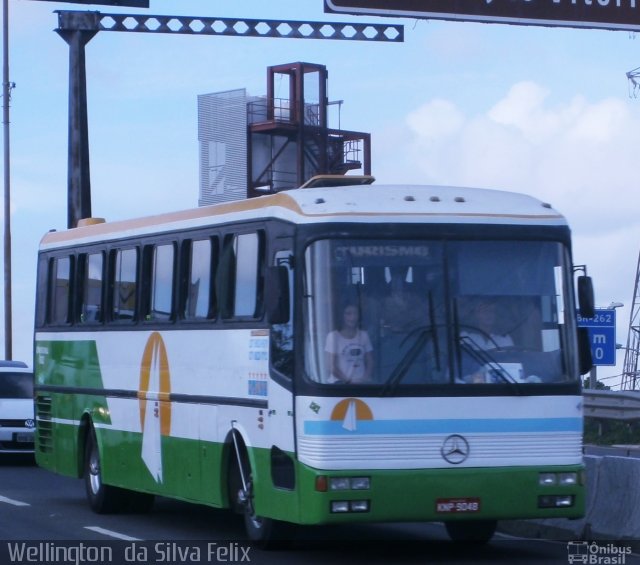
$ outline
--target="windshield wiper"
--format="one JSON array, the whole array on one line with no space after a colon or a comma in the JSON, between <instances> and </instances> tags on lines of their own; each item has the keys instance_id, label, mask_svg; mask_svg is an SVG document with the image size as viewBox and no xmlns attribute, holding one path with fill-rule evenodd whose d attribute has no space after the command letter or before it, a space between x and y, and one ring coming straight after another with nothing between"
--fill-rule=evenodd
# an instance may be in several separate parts
<instances>
[{"instance_id":1,"label":"windshield wiper","mask_svg":"<svg viewBox=\"0 0 640 565\"><path fill-rule=\"evenodd\" d=\"M392 393L405 376L420 352L421 352L429 337L433 335L432 330L425 326L414 330L403 340L402 345L415 333L419 333L409 350L397 364L383 388L381 392L381 396L386 396Z\"/></svg>"},{"instance_id":2,"label":"windshield wiper","mask_svg":"<svg viewBox=\"0 0 640 565\"><path fill-rule=\"evenodd\" d=\"M409 350L395 367L381 392L381 396L385 396L395 391L396 388L403 379L419 354L422 351L430 336L433 342L435 362L435 371L441 371L440 352L437 331L437 327L434 322L435 318L435 311L432 292L430 291L428 295L429 318L430 322L429 326L421 326L411 331L402 342L401 346L405 344L410 337L417 333L418 336Z\"/></svg>"}]
</instances>

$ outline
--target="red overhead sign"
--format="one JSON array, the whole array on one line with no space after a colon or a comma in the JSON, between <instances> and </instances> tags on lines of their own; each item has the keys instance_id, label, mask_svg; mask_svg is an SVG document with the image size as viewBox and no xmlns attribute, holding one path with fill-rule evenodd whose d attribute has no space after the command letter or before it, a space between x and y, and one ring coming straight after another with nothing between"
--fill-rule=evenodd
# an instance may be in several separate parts
<instances>
[{"instance_id":1,"label":"red overhead sign","mask_svg":"<svg viewBox=\"0 0 640 565\"><path fill-rule=\"evenodd\" d=\"M640 0L324 0L325 12L345 13L361 15L395 16L417 18L454 20L529 25L576 27L640 31Z\"/></svg>"}]
</instances>

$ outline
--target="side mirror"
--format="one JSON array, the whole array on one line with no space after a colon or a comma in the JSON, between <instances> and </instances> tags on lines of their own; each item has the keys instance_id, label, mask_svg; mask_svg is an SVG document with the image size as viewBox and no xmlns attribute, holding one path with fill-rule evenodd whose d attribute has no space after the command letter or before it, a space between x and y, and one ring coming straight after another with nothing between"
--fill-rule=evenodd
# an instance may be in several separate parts
<instances>
[{"instance_id":1,"label":"side mirror","mask_svg":"<svg viewBox=\"0 0 640 565\"><path fill-rule=\"evenodd\" d=\"M578 340L579 371L581 375L587 374L593 367L593 363L591 351L591 345L588 330L586 327L579 327L577 336Z\"/></svg>"},{"instance_id":2,"label":"side mirror","mask_svg":"<svg viewBox=\"0 0 640 565\"><path fill-rule=\"evenodd\" d=\"M595 300L592 279L588 276L579 276L577 280L578 302L580 316L584 318L592 318L595 314Z\"/></svg>"},{"instance_id":3,"label":"side mirror","mask_svg":"<svg viewBox=\"0 0 640 565\"><path fill-rule=\"evenodd\" d=\"M267 268L266 279L266 291L265 302L267 319L270 324L284 324L288 322L290 317L290 306L289 271L287 267L283 266L273 266Z\"/></svg>"}]
</instances>

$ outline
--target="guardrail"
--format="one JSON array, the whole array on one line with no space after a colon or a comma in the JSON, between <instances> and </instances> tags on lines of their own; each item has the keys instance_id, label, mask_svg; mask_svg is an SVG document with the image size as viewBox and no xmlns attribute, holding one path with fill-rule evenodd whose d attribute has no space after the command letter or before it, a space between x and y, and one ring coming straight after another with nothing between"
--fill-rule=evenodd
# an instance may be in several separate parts
<instances>
[{"instance_id":1,"label":"guardrail","mask_svg":"<svg viewBox=\"0 0 640 565\"><path fill-rule=\"evenodd\" d=\"M627 421L640 420L640 392L630 391L617 391L603 390L583 389L584 407L584 415L588 417L619 420Z\"/></svg>"}]
</instances>

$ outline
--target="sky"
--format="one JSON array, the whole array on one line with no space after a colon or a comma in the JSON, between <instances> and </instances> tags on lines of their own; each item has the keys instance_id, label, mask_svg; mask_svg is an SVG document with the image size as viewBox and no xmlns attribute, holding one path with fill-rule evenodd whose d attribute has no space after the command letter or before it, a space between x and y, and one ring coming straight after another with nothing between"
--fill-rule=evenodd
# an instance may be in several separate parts
<instances>
[{"instance_id":1,"label":"sky","mask_svg":"<svg viewBox=\"0 0 640 565\"><path fill-rule=\"evenodd\" d=\"M574 264L585 264L594 280L598 308L618 301L616 342L626 346L640 245L640 227L636 180L640 134L640 101L625 74L640 66L640 38L631 32L326 14L320 0L150 0L149 10L33 0L9 0L10 82L14 82L10 110L13 358L32 364L36 257L39 240L48 230L67 228L68 45L56 34L57 10L88 9L114 13L404 24L404 43L99 32L86 47L92 202L92 215L114 220L194 207L198 201L197 95L244 87L253 95L266 95L266 67L303 60L328 66L330 100L342 100L339 125L333 111L330 126L372 134L372 172L380 184L400 183L472 186L523 192L550 203L568 218L574 238ZM625 354L620 350L615 367L598 367L598 377L616 389Z\"/></svg>"}]
</instances>

